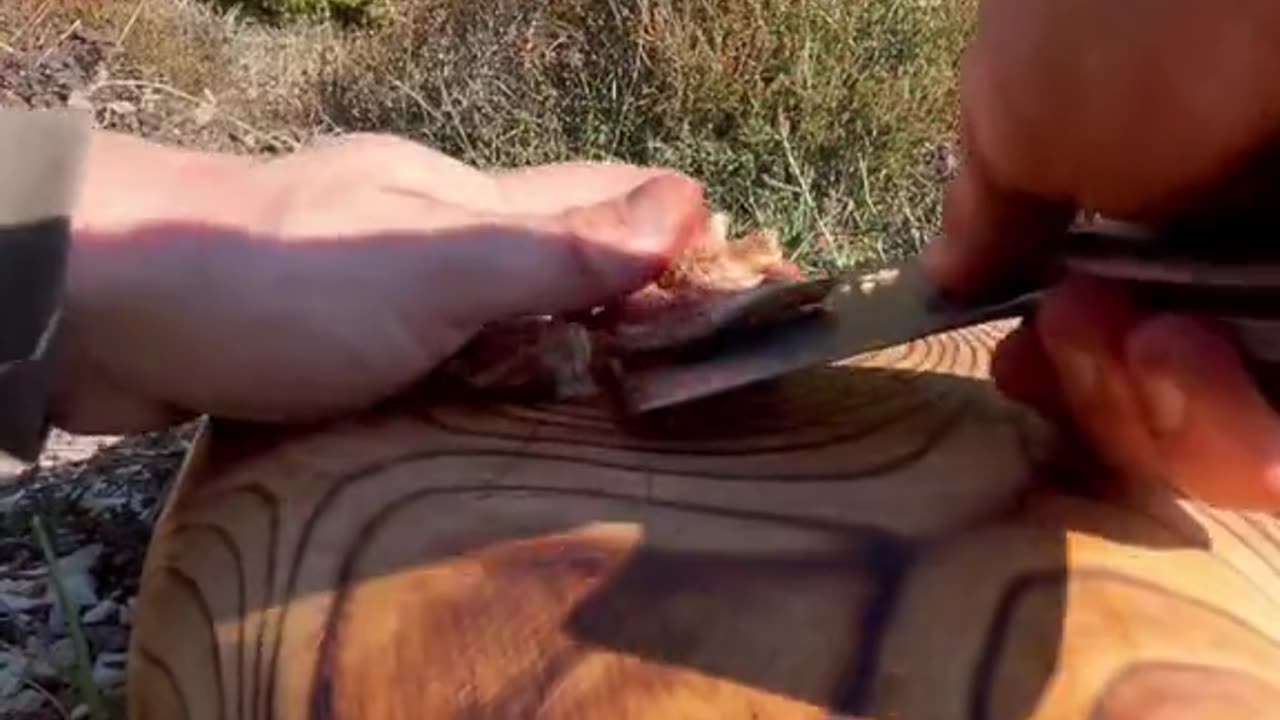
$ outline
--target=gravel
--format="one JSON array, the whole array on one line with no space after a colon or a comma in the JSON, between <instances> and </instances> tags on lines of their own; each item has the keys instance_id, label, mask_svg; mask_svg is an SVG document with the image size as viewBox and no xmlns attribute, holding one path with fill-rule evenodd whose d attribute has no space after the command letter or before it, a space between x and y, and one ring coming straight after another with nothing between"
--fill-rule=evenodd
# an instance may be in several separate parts
<instances>
[{"instance_id":1,"label":"gravel","mask_svg":"<svg viewBox=\"0 0 1280 720\"><path fill-rule=\"evenodd\" d=\"M90 653L87 663L94 681L110 701L121 702L131 624L131 606L138 590L138 578L154 520L191 440L195 426L184 426L173 431L126 438L69 435L55 430L45 451L34 466L0 474L0 645L0 718L7 720L50 720L70 717L81 702L73 683L78 662L64 613L51 582L50 569L32 532L33 518L42 518L57 555L57 576L83 630Z\"/></svg>"}]
</instances>

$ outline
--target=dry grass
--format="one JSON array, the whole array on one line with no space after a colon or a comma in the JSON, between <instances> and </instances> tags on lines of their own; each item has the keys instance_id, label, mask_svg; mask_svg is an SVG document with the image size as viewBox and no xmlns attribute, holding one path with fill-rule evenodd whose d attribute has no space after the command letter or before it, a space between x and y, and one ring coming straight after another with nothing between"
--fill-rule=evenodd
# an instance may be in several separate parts
<instances>
[{"instance_id":1,"label":"dry grass","mask_svg":"<svg viewBox=\"0 0 1280 720\"><path fill-rule=\"evenodd\" d=\"M176 142L260 150L287 148L321 133L374 129L407 134L479 165L513 165L577 157L614 159L675 166L705 180L715 201L743 225L776 227L804 264L819 266L877 263L915 250L937 227L940 179L954 126L954 67L974 14L974 0L561 0L537 4L521 0L385 0L376 24L355 29L319 24L270 27L196 0L7 0L0 12L0 41L16 48L51 42L75 22L121 41L109 63L111 80L93 96L104 103L130 87L166 110L163 121L136 129Z\"/></svg>"}]
</instances>

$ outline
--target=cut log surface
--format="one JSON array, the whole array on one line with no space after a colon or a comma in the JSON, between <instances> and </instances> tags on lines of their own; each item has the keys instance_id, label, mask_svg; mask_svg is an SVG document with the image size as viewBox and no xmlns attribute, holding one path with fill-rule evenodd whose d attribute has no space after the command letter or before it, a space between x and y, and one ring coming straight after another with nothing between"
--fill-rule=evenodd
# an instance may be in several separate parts
<instances>
[{"instance_id":1,"label":"cut log surface","mask_svg":"<svg viewBox=\"0 0 1280 720\"><path fill-rule=\"evenodd\" d=\"M623 427L605 407L588 403L545 406L445 402L410 396L342 423L287 431L220 423L206 425L169 499L147 558L129 667L129 712L135 720L490 718L770 718L1230 720L1280 717L1280 523L1271 515L1214 510L1150 484L1112 478L1061 445L1045 425L999 396L987 378L990 352L1008 324L994 324L925 339L670 413L641 427Z\"/></svg>"}]
</instances>

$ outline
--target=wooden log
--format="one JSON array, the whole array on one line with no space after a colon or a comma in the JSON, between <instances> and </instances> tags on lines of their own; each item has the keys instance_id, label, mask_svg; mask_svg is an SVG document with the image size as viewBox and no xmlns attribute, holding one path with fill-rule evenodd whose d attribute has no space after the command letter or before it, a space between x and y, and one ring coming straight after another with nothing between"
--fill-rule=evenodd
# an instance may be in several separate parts
<instances>
[{"instance_id":1,"label":"wooden log","mask_svg":"<svg viewBox=\"0 0 1280 720\"><path fill-rule=\"evenodd\" d=\"M364 416L321 427L286 431L213 423L203 430L169 498L146 563L129 669L128 702L134 720L481 718L971 718L1226 720L1280 717L1280 526L1270 514L1222 512L1176 496L1165 487L1121 480L1065 458L1048 428L998 395L987 380L989 354L1007 323L932 337L671 414L643 428L623 427L594 404L480 406L408 396Z\"/></svg>"}]
</instances>

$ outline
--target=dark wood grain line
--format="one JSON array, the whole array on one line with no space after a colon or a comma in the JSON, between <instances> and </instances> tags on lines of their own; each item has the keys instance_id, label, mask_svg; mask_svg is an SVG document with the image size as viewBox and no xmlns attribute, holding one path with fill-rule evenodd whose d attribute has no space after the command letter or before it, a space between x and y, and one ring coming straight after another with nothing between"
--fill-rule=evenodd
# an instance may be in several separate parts
<instances>
[{"instance_id":1,"label":"dark wood grain line","mask_svg":"<svg viewBox=\"0 0 1280 720\"><path fill-rule=\"evenodd\" d=\"M1280 525L1273 514L1262 512L1250 513L1250 516L1260 531L1267 535L1273 542L1280 543Z\"/></svg>"},{"instance_id":2,"label":"dark wood grain line","mask_svg":"<svg viewBox=\"0 0 1280 720\"><path fill-rule=\"evenodd\" d=\"M862 632L852 654L852 662L846 662L846 676L839 681L831 709L847 715L860 716L871 712L882 649L904 586L904 581L913 562L916 550L907 544L895 541L879 543L864 555L864 562L875 565L872 575L876 578L875 592L867 606L860 623Z\"/></svg>"},{"instance_id":3,"label":"dark wood grain line","mask_svg":"<svg viewBox=\"0 0 1280 720\"><path fill-rule=\"evenodd\" d=\"M909 359L916 350L917 342L907 342L869 352L851 356L835 363L839 367L856 372L869 368L864 368L863 364L871 362L873 366L878 365L904 366L909 365Z\"/></svg>"},{"instance_id":4,"label":"dark wood grain line","mask_svg":"<svg viewBox=\"0 0 1280 720\"><path fill-rule=\"evenodd\" d=\"M918 343L914 342L908 342L880 350L875 352L874 356L877 362L896 366L898 365L905 364L915 350Z\"/></svg>"},{"instance_id":5,"label":"dark wood grain line","mask_svg":"<svg viewBox=\"0 0 1280 720\"><path fill-rule=\"evenodd\" d=\"M1254 556L1274 574L1280 577L1280 558L1273 557L1255 544L1240 529L1233 524L1231 520L1240 520L1242 524L1251 529L1252 527L1243 516L1234 514L1229 518L1223 517L1219 510L1207 507L1202 507L1201 514L1234 538L1238 543Z\"/></svg>"},{"instance_id":6,"label":"dark wood grain line","mask_svg":"<svg viewBox=\"0 0 1280 720\"><path fill-rule=\"evenodd\" d=\"M563 438L534 440L540 444L553 444L571 448L603 450L643 454L667 460L710 457L730 459L742 459L764 455L807 452L854 443L910 418L944 405L949 397L967 395L961 387L937 395L904 400L900 410L859 427L855 425L842 426L830 421L833 428L847 428L812 440L772 446L746 447L735 450L731 447L695 447L670 445L628 446L620 444ZM499 430L480 431L474 428L455 425L437 416L423 420L441 432L461 437L523 442L531 440L528 436ZM737 467L732 473L686 473L702 477L724 480L765 480L782 478L745 474ZM607 467L644 472L654 471L653 467L622 464L600 464ZM665 467L663 473L683 475L679 470L668 471ZM848 473L841 471L839 479L847 479ZM586 462L578 458L566 458Z\"/></svg>"},{"instance_id":7,"label":"dark wood grain line","mask_svg":"<svg viewBox=\"0 0 1280 720\"><path fill-rule=\"evenodd\" d=\"M962 351L963 360L960 372L963 376L971 378L979 375L985 364L982 358L989 357L981 336L974 328L964 328L959 336L958 344Z\"/></svg>"},{"instance_id":8,"label":"dark wood grain line","mask_svg":"<svg viewBox=\"0 0 1280 720\"><path fill-rule=\"evenodd\" d=\"M1253 521L1257 524L1258 530L1263 533L1275 543L1280 544L1280 525L1276 524L1275 516L1270 514L1270 512L1258 512Z\"/></svg>"},{"instance_id":9,"label":"dark wood grain line","mask_svg":"<svg viewBox=\"0 0 1280 720\"><path fill-rule=\"evenodd\" d=\"M182 714L182 720L191 720L191 716L188 701L179 683L176 675L163 658L148 648L140 645L137 651L137 657L145 664L152 667L162 676L169 687L173 695L178 701ZM142 718L142 720L174 720L170 718Z\"/></svg>"},{"instance_id":10,"label":"dark wood grain line","mask_svg":"<svg viewBox=\"0 0 1280 720\"><path fill-rule=\"evenodd\" d=\"M1010 635L1013 616L1019 602L1030 592L1043 586L1056 586L1065 594L1068 579L1074 582L1089 581L1109 582L1177 601L1213 616L1260 640L1280 654L1280 640L1270 635L1241 618L1222 609L1153 582L1108 569L1082 566L1072 568L1023 573L1013 578L998 600L996 609L985 635L986 640L978 660L969 694L969 715L972 720L986 720L990 715L991 694L994 688L995 674Z\"/></svg>"},{"instance_id":11,"label":"dark wood grain line","mask_svg":"<svg viewBox=\"0 0 1280 720\"><path fill-rule=\"evenodd\" d=\"M823 519L799 519L770 513L706 506L691 503L646 499L626 494L582 489L571 490L533 486L496 486L489 484L423 489L396 498L388 503L390 511L405 506L421 498L483 492L488 493L502 492L540 494L552 496L593 498L703 513L716 516L780 524L809 531L820 530L835 533L856 533L883 537L890 542L891 536L888 532L862 525L835 522ZM398 463L392 461L346 477L329 488L308 517L301 534L294 563L290 566L285 597L292 598L296 589L302 555L310 544L317 523L349 488L358 482L373 478L381 470ZM268 679L270 697L274 697L279 651L291 604L286 602L275 634ZM310 699L317 711L331 707L328 697L314 696ZM329 682L319 675L313 688L321 688L320 682ZM467 457L475 454L457 453L450 457ZM340 599L346 587L340 587L336 589ZM861 691L855 682L856 694Z\"/></svg>"},{"instance_id":12,"label":"dark wood grain line","mask_svg":"<svg viewBox=\"0 0 1280 720\"><path fill-rule=\"evenodd\" d=\"M1172 537L1197 547L1208 549L1203 538L1191 535L1189 531L1175 523L1170 523L1165 519L1154 513L1149 508L1139 505L1128 505L1125 509L1163 529ZM1206 554L1242 581L1256 590L1267 602L1280 608L1280 598L1275 597L1258 579L1219 553L1210 551ZM1194 508L1194 515L1206 522L1222 526L1222 521L1207 514L1207 507L1201 505ZM1179 497L1186 497L1175 490ZM1224 527L1224 531L1230 533L1230 529Z\"/></svg>"},{"instance_id":13,"label":"dark wood grain line","mask_svg":"<svg viewBox=\"0 0 1280 720\"><path fill-rule=\"evenodd\" d=\"M1269 528L1260 520L1247 514L1237 515L1241 522L1253 530L1272 551L1264 554L1271 560L1267 564L1278 577L1280 577L1280 556L1280 539L1271 533Z\"/></svg>"},{"instance_id":14,"label":"dark wood grain line","mask_svg":"<svg viewBox=\"0 0 1280 720\"><path fill-rule=\"evenodd\" d=\"M344 551L335 585L335 596L324 621L308 704L310 718L334 718L336 664L342 641L350 593L359 556L378 531L396 514L427 498L505 491L535 495L600 499L783 525L810 530L818 529L840 535L855 533L861 535L859 556L864 564L874 564L878 590L865 612L861 627L866 629L853 653L848 676L838 684L835 701L840 708L860 708L869 703L874 686L879 649L887 632L889 618L905 573L906 546L888 532L864 526L851 526L820 521L798 521L761 512L704 507L689 503L649 500L628 495L582 489L564 490L527 487L478 485L468 487L424 488L389 499L361 525ZM574 666L579 654L576 650L552 668L544 667L530 675L531 682L516 683L512 696L533 687L535 697L544 698L559 679ZM774 559L760 553L751 562L762 564L782 562L792 566L805 561L786 552L783 559ZM313 517L322 517L329 504L322 502ZM526 717L531 715L504 713L502 717ZM695 556L703 553L689 552L680 555ZM476 713L474 717L490 717L485 713ZM813 562L825 562L814 556Z\"/></svg>"},{"instance_id":15,"label":"dark wood grain line","mask_svg":"<svg viewBox=\"0 0 1280 720\"><path fill-rule=\"evenodd\" d=\"M486 412L498 417L520 422L537 422L538 424L573 431L598 432L606 432L616 427L616 422L603 416L595 419L587 420L575 415L564 415L551 408L539 408L506 404L500 404L487 407Z\"/></svg>"},{"instance_id":16,"label":"dark wood grain line","mask_svg":"<svg viewBox=\"0 0 1280 720\"><path fill-rule=\"evenodd\" d=\"M944 367L939 367L936 372L942 372L959 377L967 377L972 371L975 365L972 344L972 339L968 330L960 327L960 330L938 340L947 348L946 363Z\"/></svg>"},{"instance_id":17,"label":"dark wood grain line","mask_svg":"<svg viewBox=\"0 0 1280 720\"><path fill-rule=\"evenodd\" d=\"M568 431L583 431L605 433L616 430L618 426L615 422L603 422L596 426L588 427L584 425L561 421L548 413L536 414L508 406L497 406L485 411L491 416L521 422L535 422L541 426L556 428ZM812 413L819 416L824 425L836 425L830 418L856 415L876 403L892 400L895 394L887 390L872 397L849 397L847 402L826 404L814 403ZM606 443L594 441L594 446L605 445L609 448L660 451L664 449L661 441L635 441L620 437L617 441ZM764 427L754 426L746 428L742 435L743 442L759 442L762 435L779 433L785 428L771 424ZM749 405L740 409L743 415L750 416L754 412ZM795 423L802 424L806 418L795 418ZM774 410L762 404L761 411ZM584 447L593 441L578 441ZM794 417L796 413L783 413L789 418Z\"/></svg>"},{"instance_id":18,"label":"dark wood grain line","mask_svg":"<svg viewBox=\"0 0 1280 720\"><path fill-rule=\"evenodd\" d=\"M930 343L938 346L939 354L937 363L926 369L926 373L945 373L954 372L958 365L960 352L958 338L956 334L944 336L929 336Z\"/></svg>"},{"instance_id":19,"label":"dark wood grain line","mask_svg":"<svg viewBox=\"0 0 1280 720\"><path fill-rule=\"evenodd\" d=\"M900 362L893 366L893 371L913 375L920 375L929 369L934 361L935 347L928 337L908 343L909 354Z\"/></svg>"},{"instance_id":20,"label":"dark wood grain line","mask_svg":"<svg viewBox=\"0 0 1280 720\"><path fill-rule=\"evenodd\" d=\"M930 362L917 370L924 374L948 371L952 366L954 355L955 334L929 335L922 341L931 349Z\"/></svg>"},{"instance_id":21,"label":"dark wood grain line","mask_svg":"<svg viewBox=\"0 0 1280 720\"><path fill-rule=\"evenodd\" d=\"M565 401L539 402L530 403L529 407L536 409L544 409L553 408L562 415L579 417L590 420L607 416L601 410L600 402L578 399L572 399Z\"/></svg>"},{"instance_id":22,"label":"dark wood grain line","mask_svg":"<svg viewBox=\"0 0 1280 720\"><path fill-rule=\"evenodd\" d=\"M560 418L551 410L541 409L536 412L532 409L509 405L496 405L485 412L496 417L525 422L536 422L541 425L568 430L587 430L607 433L618 428L616 419L601 418L598 422L588 423ZM846 401L840 403L810 402L812 414L819 414L824 419L829 417L854 415L877 403L890 399L895 395L892 388L885 388L883 392L874 394L864 393L847 397ZM830 395L821 395L817 392L803 393L804 388L797 388L793 394L793 405L803 406L810 396L815 399L830 400ZM743 439L754 439L763 434L779 432L782 428L771 424L762 429L756 426L746 428ZM774 409L763 401L759 403L743 403L739 409L743 415L752 415L755 408L761 411ZM624 448L648 449L653 443L620 441L616 447ZM795 418L794 422L802 423L805 418ZM796 413L785 413L789 420Z\"/></svg>"},{"instance_id":23,"label":"dark wood grain line","mask_svg":"<svg viewBox=\"0 0 1280 720\"><path fill-rule=\"evenodd\" d=\"M264 642L271 613L266 610L272 606L272 589L276 580L276 560L279 549L279 524L280 504L278 498L267 488L256 485L243 487L243 491L264 505L268 524L268 536L265 544L266 558L263 581L261 612L254 643L253 678L253 716L254 720L270 714L274 705L274 697L263 693L266 686L261 679L261 672L265 647Z\"/></svg>"},{"instance_id":24,"label":"dark wood grain line","mask_svg":"<svg viewBox=\"0 0 1280 720\"><path fill-rule=\"evenodd\" d=\"M965 402L948 402L952 396L963 399L968 393L953 392L929 398L916 399L896 412L864 427L852 427L838 436L826 436L812 442L797 443L781 449L736 454L713 452L665 452L635 451L633 453L670 461L681 458L725 457L743 460L764 455L792 454L857 443L924 415L935 417L934 430L926 433L916 449L885 461L823 473L788 475L753 472L739 465L723 471L705 469L687 470L665 465L604 460L542 449L514 448L495 448L460 452L535 461L561 462L599 468L647 474L656 472L677 477L690 477L721 482L849 482L885 472L895 467L908 465L934 448L947 429L953 428L958 417L966 412ZM528 438L512 433L481 434L477 431L437 427L440 431L465 437L519 442ZM406 462L448 456L449 450L419 450L386 462ZM557 439L553 440L538 439L534 443L539 446L554 445L573 449L588 448L600 450L616 449Z\"/></svg>"},{"instance_id":25,"label":"dark wood grain line","mask_svg":"<svg viewBox=\"0 0 1280 720\"><path fill-rule=\"evenodd\" d=\"M617 436L604 441L593 439L579 440L562 439L564 443L580 447L649 452L658 455L716 455L758 454L768 448L779 447L772 438L778 436L791 437L797 424L812 432L820 432L824 427L839 428L847 427L844 418L865 416L874 406L891 404L910 398L901 385L885 382L891 378L878 368L861 370L880 382L874 393L863 392L839 395L839 404L832 403L831 387L816 382L795 384L790 389L787 408L779 408L770 401L761 401L758 412L752 412L752 402L734 406L735 413L751 417L778 417L786 419L787 426L770 424L762 428L745 427L735 438L733 443L711 439L694 441L676 448L658 438ZM528 437L491 428L483 431L467 420L483 421L483 416L473 412L453 413L446 407L421 410L415 415L441 430L464 436L495 437L524 440ZM909 376L913 384L921 381L925 376L915 373ZM553 428L555 423L540 422ZM506 414L489 413L499 417Z\"/></svg>"},{"instance_id":26,"label":"dark wood grain line","mask_svg":"<svg viewBox=\"0 0 1280 720\"><path fill-rule=\"evenodd\" d=\"M989 323L973 327L974 333L980 337L983 347L992 354L1001 341L1008 336L1011 331L1007 330L997 330L994 325Z\"/></svg>"},{"instance_id":27,"label":"dark wood grain line","mask_svg":"<svg viewBox=\"0 0 1280 720\"><path fill-rule=\"evenodd\" d=\"M216 545L223 548L230 556L235 569L235 579L237 587L237 618L244 618L248 608L245 569L239 548L234 538L222 527L207 523L178 525L173 534L176 538L186 534L199 535L208 535ZM236 704L237 712L245 712L244 702L245 698L244 685L251 680L244 675L244 654L247 650L245 640L245 623L237 621L237 646L235 654L235 666L237 691ZM212 628L212 615L210 621Z\"/></svg>"},{"instance_id":28,"label":"dark wood grain line","mask_svg":"<svg viewBox=\"0 0 1280 720\"><path fill-rule=\"evenodd\" d=\"M486 459L498 457L516 460L559 462L601 468L643 471L636 468L571 457L511 450L482 452L460 451L420 450L377 461L336 478L307 517L290 563L284 598L292 598L296 589L301 563L319 520L340 495L356 484L375 477L380 473L402 464L440 459ZM482 484L429 490L440 494L466 492L531 492L571 496L575 495L642 503L655 506L702 512L727 517L786 523L792 526L846 532L855 529L853 525L812 518L801 520L784 515L655 500L621 493L610 493L582 489L572 490L535 486ZM285 601L273 633L268 671L266 696L270 699L275 697L280 650L291 604ZM274 719L274 704L270 704L267 718ZM689 473L693 477L707 477L698 473ZM726 479L740 479L737 475Z\"/></svg>"},{"instance_id":29,"label":"dark wood grain line","mask_svg":"<svg viewBox=\"0 0 1280 720\"><path fill-rule=\"evenodd\" d=\"M322 629L308 702L308 717L316 719L336 717L337 698L336 691L337 662L345 633L345 621L357 562L361 553L378 531L398 512L421 499L447 493L424 489L388 501L358 529L352 542L347 544L339 567L333 601L328 610ZM535 695L541 702L563 674L577 662L581 653L575 649L554 656L551 662L529 672L532 682L513 683L510 694L513 700L533 687ZM493 717L490 708L475 708L471 712L461 711L458 717ZM501 713L500 717L530 717L535 714L527 711L519 714L509 712Z\"/></svg>"},{"instance_id":30,"label":"dark wood grain line","mask_svg":"<svg viewBox=\"0 0 1280 720\"><path fill-rule=\"evenodd\" d=\"M376 462L342 475L326 492L306 520L290 564L285 589L286 598L291 597L296 589L301 562L319 520L340 495L357 482L404 463L451 458L489 458L498 457L536 462L557 462L647 474L653 471L653 467L622 463L612 463L552 453L536 453L525 450L459 451L419 450ZM844 472L830 476L777 478L744 476L740 471L718 475L705 472L664 472L678 476L727 481L780 481L785 482L830 480L848 482L858 477L881 473L889 468L909 465L935 447L967 409L961 404L944 415L915 451L856 473ZM848 524L812 519L799 520L779 514L718 508L691 504L649 500L648 504L724 516L786 523L805 528L848 531L853 528ZM440 489L434 492L521 491L547 494L585 495L631 502L647 502L632 495L530 486L498 486L486 485ZM266 697L274 699L280 649L290 609L286 602L272 634ZM529 436L514 437L510 433L487 435L472 430L449 427L447 421L434 414L429 419L442 430L456 434L526 442ZM929 402L912 404L900 416L870 428L865 434L873 433L912 415L921 408L935 405L939 398L934 396ZM837 438L816 445L788 448L793 452L841 443ZM724 451L691 454L723 456ZM689 456L689 452L674 452L673 457ZM644 452L654 454L653 448L643 448Z\"/></svg>"},{"instance_id":31,"label":"dark wood grain line","mask_svg":"<svg viewBox=\"0 0 1280 720\"><path fill-rule=\"evenodd\" d=\"M908 353L900 362L895 364L895 368L909 372L918 370L929 366L935 350L930 337L924 337L912 341L906 344Z\"/></svg>"},{"instance_id":32,"label":"dark wood grain line","mask_svg":"<svg viewBox=\"0 0 1280 720\"><path fill-rule=\"evenodd\" d=\"M225 693L224 678L221 666L221 657L216 635L213 615L206 598L201 591L197 582L182 570L172 566L164 566L161 573L169 580L193 601L205 625L206 639L209 644L212 672L214 676L217 716L221 720L226 720L225 704L223 698Z\"/></svg>"},{"instance_id":33,"label":"dark wood grain line","mask_svg":"<svg viewBox=\"0 0 1280 720\"><path fill-rule=\"evenodd\" d=\"M272 699L263 696L264 685L261 680L265 636L270 614L267 609L272 607L272 588L275 581L280 506L278 498L266 487L255 484L229 488L209 493L205 501L212 505L224 503L239 495L244 495L264 506L268 527L268 536L265 544L266 556L261 599L259 607L263 610L254 641L252 672L252 717L256 720L268 712L267 707Z\"/></svg>"},{"instance_id":34,"label":"dark wood grain line","mask_svg":"<svg viewBox=\"0 0 1280 720\"><path fill-rule=\"evenodd\" d=\"M963 371L966 376L973 376L978 374L980 369L984 364L983 357L990 358L990 353L985 343L985 339L979 330L975 328L964 328L960 334L960 346L963 350L966 360Z\"/></svg>"}]
</instances>

